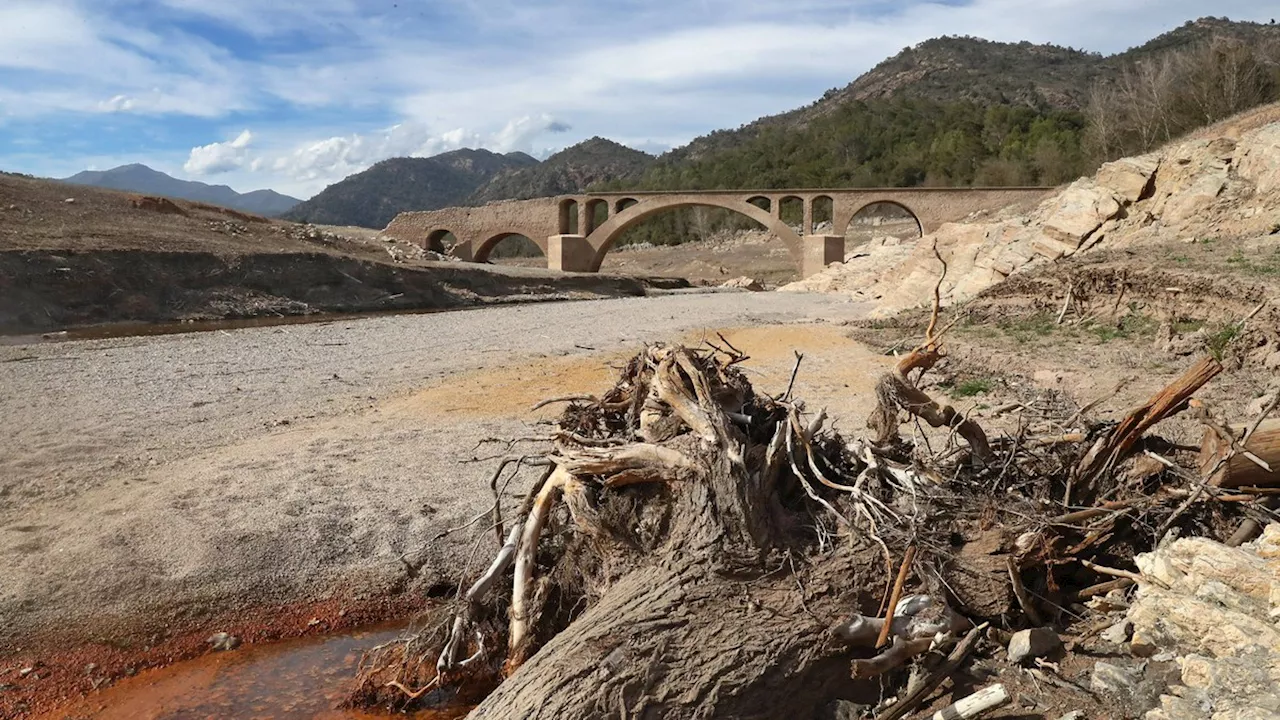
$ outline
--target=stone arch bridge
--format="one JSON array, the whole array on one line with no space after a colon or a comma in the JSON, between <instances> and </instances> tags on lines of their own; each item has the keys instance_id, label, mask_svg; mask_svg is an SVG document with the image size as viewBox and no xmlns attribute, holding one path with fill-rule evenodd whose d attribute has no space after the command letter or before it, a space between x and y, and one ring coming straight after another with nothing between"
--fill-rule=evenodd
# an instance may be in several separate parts
<instances>
[{"instance_id":1,"label":"stone arch bridge","mask_svg":"<svg viewBox=\"0 0 1280 720\"><path fill-rule=\"evenodd\" d=\"M606 254L626 229L658 213L677 208L704 206L734 211L759 223L786 245L804 277L820 272L828 263L844 260L844 233L859 211L875 203L890 203L906 210L915 218L922 235L933 232L944 223L962 220L974 213L1043 197L1051 188L1037 187L1001 188L933 188L694 191L662 192L606 192L491 203L480 207L458 207L401 213L386 228L387 235L465 260L484 262L499 241L520 234L534 241L547 257L549 269L579 272L598 272ZM831 222L831 235L814 232L816 214ZM784 206L802 219L798 227L782 220Z\"/></svg>"}]
</instances>

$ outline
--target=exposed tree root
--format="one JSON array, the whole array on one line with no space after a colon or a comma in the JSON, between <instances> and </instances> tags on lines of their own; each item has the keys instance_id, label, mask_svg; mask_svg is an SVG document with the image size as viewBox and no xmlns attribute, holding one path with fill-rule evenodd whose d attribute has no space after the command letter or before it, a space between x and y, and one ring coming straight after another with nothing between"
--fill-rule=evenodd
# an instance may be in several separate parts
<instances>
[{"instance_id":1,"label":"exposed tree root","mask_svg":"<svg viewBox=\"0 0 1280 720\"><path fill-rule=\"evenodd\" d=\"M654 344L632 359L608 393L569 396L543 457L551 465L501 531L501 512L492 512L501 537L492 560L436 629L372 651L362 662L355 702L399 706L489 694L472 715L481 718L640 716L659 718L808 716L835 697L875 699L883 682L902 683L903 666L927 654L934 664L964 634L946 660L879 717L899 718L915 710L978 645L978 623L1058 623L1060 606L1143 578L1109 568L1132 556L1136 523L1199 523L1218 494L1164 486L1188 472L1171 459L1135 475L1128 466L1151 451L1149 428L1181 407L1219 368L1208 359L1116 426L1095 426L1047 437L989 437L976 422L931 399L911 378L942 359L937 304L925 341L880 381L871 441L844 438L826 429L826 415L789 396L757 394L737 366L746 357L727 343L710 351ZM950 429L944 448L919 446L900 433L902 410L934 427ZM1061 501L1074 480L1073 507Z\"/></svg>"}]
</instances>

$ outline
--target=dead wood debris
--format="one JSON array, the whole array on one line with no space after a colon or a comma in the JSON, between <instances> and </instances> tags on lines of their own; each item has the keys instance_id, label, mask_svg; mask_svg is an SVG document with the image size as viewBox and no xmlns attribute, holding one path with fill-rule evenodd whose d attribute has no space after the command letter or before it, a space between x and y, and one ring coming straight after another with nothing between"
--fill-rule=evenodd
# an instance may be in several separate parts
<instances>
[{"instance_id":1,"label":"dead wood debris","mask_svg":"<svg viewBox=\"0 0 1280 720\"><path fill-rule=\"evenodd\" d=\"M654 343L632 358L608 393L555 398L566 403L543 456L550 466L515 514L488 567L457 600L452 620L431 632L379 647L363 659L354 702L398 706L446 701L459 693L482 694L512 675L631 571L657 559L720 551L737 572L757 583L789 566L801 593L795 616L813 622L813 608L844 609L845 619L830 629L827 654L851 653L850 678L906 679L898 669L914 661L933 668L921 683L898 686L901 696L876 717L891 720L916 711L975 652L987 622L1008 629L1075 622L1082 600L1150 580L1121 569L1173 525L1193 532L1229 534L1227 519L1264 511L1272 496L1260 491L1224 498L1221 468L1251 441L1273 447L1267 424L1255 423L1253 439L1232 428L1209 467L1198 467L1193 453L1149 435L1155 424L1188 408L1193 395L1223 369L1208 357L1116 424L1089 423L1084 410L1063 413L1049 435L990 438L976 421L938 403L918 388L919 377L943 358L936 306L925 340L880 381L869 439L845 438L825 428L826 413L790 396L757 394L737 366L746 356L723 340L706 351ZM866 586L805 589L795 567L823 568L842 547L872 554L884 576L847 579L884 588L879 612ZM914 418L951 431L943 448L905 439L899 428ZM713 500L681 520L682 500L708 491ZM978 712L1005 694L1003 686L967 704Z\"/></svg>"}]
</instances>

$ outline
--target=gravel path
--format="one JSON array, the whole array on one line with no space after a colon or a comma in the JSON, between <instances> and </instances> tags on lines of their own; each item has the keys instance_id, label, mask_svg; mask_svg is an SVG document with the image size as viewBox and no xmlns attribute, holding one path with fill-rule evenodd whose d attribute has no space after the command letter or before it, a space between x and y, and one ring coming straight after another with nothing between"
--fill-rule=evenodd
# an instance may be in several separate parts
<instances>
[{"instance_id":1,"label":"gravel path","mask_svg":"<svg viewBox=\"0 0 1280 720\"><path fill-rule=\"evenodd\" d=\"M537 434L526 408L539 397L601 390L611 377L608 365L645 341L686 339L715 329L805 324L784 342L803 344L806 333L862 315L863 307L832 296L738 292L512 306L468 311L177 335L0 347L0 506L0 548L8 567L0 591L0 643L56 629L88 637L146 629L164 618L237 606L388 592L457 576L471 541L468 532L423 544L442 528L459 525L488 505L491 463L459 460L502 453L502 446L476 445L486 438ZM791 348L760 336L758 372L785 375ZM834 371L848 352L841 335L830 329L823 341ZM406 575L406 562L423 570Z\"/></svg>"}]
</instances>

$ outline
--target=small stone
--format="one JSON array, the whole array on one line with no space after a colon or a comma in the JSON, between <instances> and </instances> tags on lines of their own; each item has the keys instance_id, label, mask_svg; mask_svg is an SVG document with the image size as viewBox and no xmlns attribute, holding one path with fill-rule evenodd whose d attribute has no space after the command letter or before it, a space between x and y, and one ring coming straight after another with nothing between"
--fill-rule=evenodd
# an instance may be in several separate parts
<instances>
[{"instance_id":1,"label":"small stone","mask_svg":"<svg viewBox=\"0 0 1280 720\"><path fill-rule=\"evenodd\" d=\"M1045 657L1061 649L1062 643L1056 632L1049 628L1039 627L1020 631L1014 634L1010 641L1008 648L1008 657L1011 662L1020 663L1024 660L1028 659Z\"/></svg>"},{"instance_id":2,"label":"small stone","mask_svg":"<svg viewBox=\"0 0 1280 720\"><path fill-rule=\"evenodd\" d=\"M66 198L64 201L65 204L73 204L76 202L76 198Z\"/></svg>"},{"instance_id":3,"label":"small stone","mask_svg":"<svg viewBox=\"0 0 1280 720\"><path fill-rule=\"evenodd\" d=\"M1133 693L1137 687L1141 676L1141 668L1129 668L1099 660L1095 665L1091 675L1090 688L1096 692L1103 692L1128 695Z\"/></svg>"},{"instance_id":4,"label":"small stone","mask_svg":"<svg viewBox=\"0 0 1280 720\"><path fill-rule=\"evenodd\" d=\"M1102 639L1110 643L1119 645L1127 642L1133 630L1133 624L1127 620L1122 620L1101 633Z\"/></svg>"},{"instance_id":5,"label":"small stone","mask_svg":"<svg viewBox=\"0 0 1280 720\"><path fill-rule=\"evenodd\" d=\"M1075 710L1077 711L1072 711L1058 718L1058 720L1084 720L1085 716L1084 712L1079 710Z\"/></svg>"},{"instance_id":6,"label":"small stone","mask_svg":"<svg viewBox=\"0 0 1280 720\"><path fill-rule=\"evenodd\" d=\"M24 678L34 672L35 668L33 667L26 667L19 670L19 676Z\"/></svg>"},{"instance_id":7,"label":"small stone","mask_svg":"<svg viewBox=\"0 0 1280 720\"><path fill-rule=\"evenodd\" d=\"M240 640L236 636L223 632L219 632L209 637L207 641L215 651L225 651L232 650L240 645Z\"/></svg>"},{"instance_id":8,"label":"small stone","mask_svg":"<svg viewBox=\"0 0 1280 720\"><path fill-rule=\"evenodd\" d=\"M321 620L317 618L311 618L308 623L308 627L313 627L319 625L321 622Z\"/></svg>"}]
</instances>

